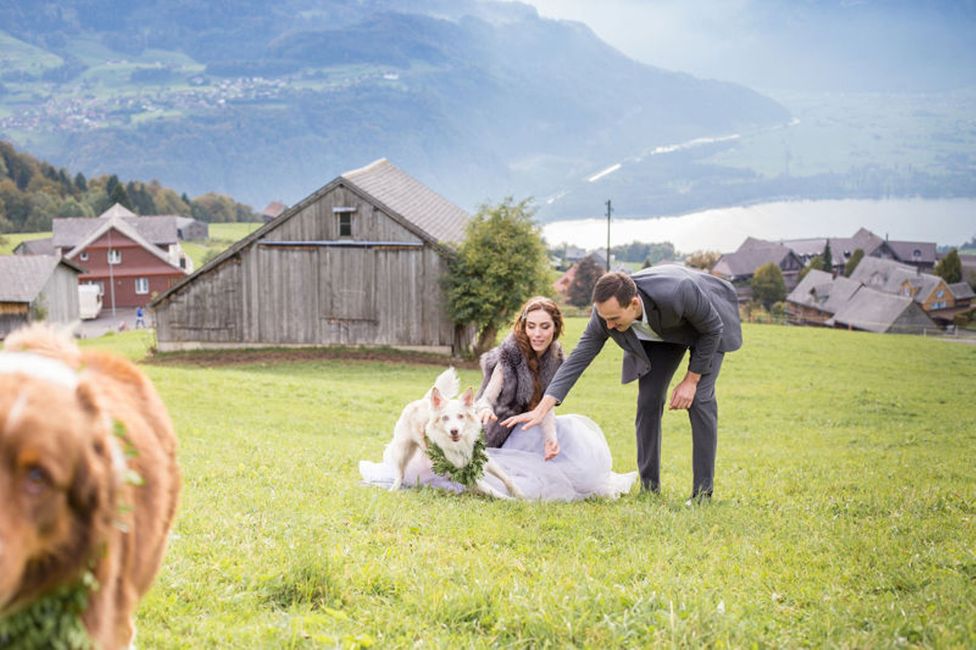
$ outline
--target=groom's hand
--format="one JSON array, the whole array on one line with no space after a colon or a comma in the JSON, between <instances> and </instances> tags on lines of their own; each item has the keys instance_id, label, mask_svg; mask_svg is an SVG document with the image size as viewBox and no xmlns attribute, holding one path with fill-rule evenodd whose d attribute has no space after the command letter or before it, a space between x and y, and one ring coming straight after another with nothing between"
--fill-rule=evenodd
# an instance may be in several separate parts
<instances>
[{"instance_id":1,"label":"groom's hand","mask_svg":"<svg viewBox=\"0 0 976 650\"><path fill-rule=\"evenodd\" d=\"M683 380L678 384L673 392L669 406L669 410L680 410L690 408L697 391L697 385L700 379L701 375L689 371Z\"/></svg>"},{"instance_id":2,"label":"groom's hand","mask_svg":"<svg viewBox=\"0 0 976 650\"><path fill-rule=\"evenodd\" d=\"M523 424L523 429L529 429L540 424L548 412L554 407L556 400L549 395L545 395L537 406L530 411L507 418L501 424L505 427L512 427L519 423Z\"/></svg>"}]
</instances>

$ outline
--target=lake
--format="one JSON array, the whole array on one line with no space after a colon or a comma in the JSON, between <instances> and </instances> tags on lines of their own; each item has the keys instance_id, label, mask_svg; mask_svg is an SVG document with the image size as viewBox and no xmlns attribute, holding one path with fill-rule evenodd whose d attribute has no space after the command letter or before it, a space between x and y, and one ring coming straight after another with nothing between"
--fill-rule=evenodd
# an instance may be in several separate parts
<instances>
[{"instance_id":1,"label":"lake","mask_svg":"<svg viewBox=\"0 0 976 650\"><path fill-rule=\"evenodd\" d=\"M714 209L679 216L642 219L614 219L611 224L611 246L635 241L656 242L671 241L679 251L686 252L702 249L733 252L747 236L770 240L851 236L862 226L882 237L898 240L935 242L940 245L959 245L976 236L976 199L922 199L782 201L728 208ZM553 222L543 225L543 234L550 245L566 243L588 249L606 247L607 227L605 218Z\"/></svg>"}]
</instances>

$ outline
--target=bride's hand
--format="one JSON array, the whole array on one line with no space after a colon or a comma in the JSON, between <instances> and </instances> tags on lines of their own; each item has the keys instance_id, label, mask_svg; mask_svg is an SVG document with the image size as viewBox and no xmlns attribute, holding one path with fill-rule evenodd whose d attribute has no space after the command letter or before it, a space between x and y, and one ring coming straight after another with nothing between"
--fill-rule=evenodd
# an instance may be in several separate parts
<instances>
[{"instance_id":1,"label":"bride's hand","mask_svg":"<svg viewBox=\"0 0 976 650\"><path fill-rule=\"evenodd\" d=\"M480 410L479 417L480 421L483 426L487 425L492 422L497 421L498 418L492 410L488 408Z\"/></svg>"},{"instance_id":2,"label":"bride's hand","mask_svg":"<svg viewBox=\"0 0 976 650\"><path fill-rule=\"evenodd\" d=\"M560 451L560 447L558 441L554 436L546 439L544 443L544 460L548 461L556 457Z\"/></svg>"}]
</instances>

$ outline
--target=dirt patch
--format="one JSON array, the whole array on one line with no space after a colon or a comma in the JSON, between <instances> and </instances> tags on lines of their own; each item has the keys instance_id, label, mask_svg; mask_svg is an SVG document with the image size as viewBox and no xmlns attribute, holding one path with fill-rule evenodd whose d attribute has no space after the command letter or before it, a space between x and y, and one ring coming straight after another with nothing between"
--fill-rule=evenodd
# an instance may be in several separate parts
<instances>
[{"instance_id":1,"label":"dirt patch","mask_svg":"<svg viewBox=\"0 0 976 650\"><path fill-rule=\"evenodd\" d=\"M404 351L387 348L370 349L360 348L323 347L319 348L282 348L227 350L207 350L179 352L154 353L143 360L144 364L168 366L218 367L239 365L278 364L327 360L360 361L376 363L429 365L444 367L449 365L467 369L479 369L477 360L455 357L451 357L430 353Z\"/></svg>"}]
</instances>

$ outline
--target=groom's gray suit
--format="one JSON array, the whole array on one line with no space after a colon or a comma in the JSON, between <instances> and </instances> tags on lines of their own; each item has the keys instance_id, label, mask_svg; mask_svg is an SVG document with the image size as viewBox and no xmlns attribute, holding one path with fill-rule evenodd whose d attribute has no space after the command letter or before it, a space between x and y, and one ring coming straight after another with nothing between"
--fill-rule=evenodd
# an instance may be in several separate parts
<instances>
[{"instance_id":1,"label":"groom's gray suit","mask_svg":"<svg viewBox=\"0 0 976 650\"><path fill-rule=\"evenodd\" d=\"M706 273L675 265L664 265L643 270L632 276L643 304L648 323L662 341L641 341L632 327L623 332L608 328L595 309L576 347L560 368L545 392L560 404L583 372L602 349L609 336L623 349L622 384L639 379L636 427L638 467L644 489L658 491L660 484L661 420L669 383L687 348L692 350L688 370L701 375L689 413L693 438L693 496L712 494L717 437L717 406L714 389L724 354L741 347L742 340L736 293L731 283Z\"/></svg>"}]
</instances>

